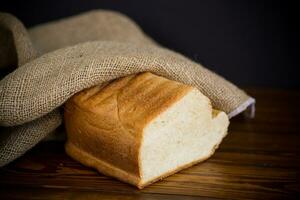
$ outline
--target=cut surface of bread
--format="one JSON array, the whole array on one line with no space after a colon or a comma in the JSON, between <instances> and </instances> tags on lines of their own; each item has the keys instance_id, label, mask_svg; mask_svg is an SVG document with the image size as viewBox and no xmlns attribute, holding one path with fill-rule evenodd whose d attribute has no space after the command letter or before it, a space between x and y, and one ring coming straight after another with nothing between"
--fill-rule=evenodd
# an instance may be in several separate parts
<instances>
[{"instance_id":1,"label":"cut surface of bread","mask_svg":"<svg viewBox=\"0 0 300 200\"><path fill-rule=\"evenodd\" d=\"M104 86L96 86L78 93L68 100L65 106L65 123L67 134L67 141L65 146L67 154L87 166L95 168L102 173L142 188L149 184L210 157L226 135L229 122L227 115L222 111L213 110L209 99L195 88L146 72L140 74L128 76L114 81Z\"/></svg>"}]
</instances>

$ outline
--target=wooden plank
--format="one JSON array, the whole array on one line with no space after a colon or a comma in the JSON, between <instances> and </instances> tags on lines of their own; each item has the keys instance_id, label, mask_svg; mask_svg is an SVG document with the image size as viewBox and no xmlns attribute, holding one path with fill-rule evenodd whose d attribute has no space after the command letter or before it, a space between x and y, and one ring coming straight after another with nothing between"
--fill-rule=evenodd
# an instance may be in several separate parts
<instances>
[{"instance_id":1,"label":"wooden plank","mask_svg":"<svg viewBox=\"0 0 300 200\"><path fill-rule=\"evenodd\" d=\"M70 158L64 153L63 142L46 142L40 144L16 161L0 169L0 196L4 199L24 199L28 198L37 199L165 199L184 199L213 198L246 199L298 199L300 192L300 117L298 105L300 101L300 92L296 91L264 90L251 89L247 91L257 98L257 107L256 118L252 120L246 119L241 116L234 118L231 122L229 133L217 151L209 160L173 175L142 190L137 189L127 184L118 181L112 178L101 175L94 170L83 166Z\"/></svg>"}]
</instances>

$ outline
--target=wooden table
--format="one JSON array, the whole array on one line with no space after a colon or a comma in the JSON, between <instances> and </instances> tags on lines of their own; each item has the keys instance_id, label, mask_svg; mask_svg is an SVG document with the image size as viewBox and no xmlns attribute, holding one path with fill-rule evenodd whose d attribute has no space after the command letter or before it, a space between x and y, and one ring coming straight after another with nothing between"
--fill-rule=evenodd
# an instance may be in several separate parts
<instances>
[{"instance_id":1,"label":"wooden table","mask_svg":"<svg viewBox=\"0 0 300 200\"><path fill-rule=\"evenodd\" d=\"M83 166L67 156L64 151L62 142L45 142L37 146L21 158L0 170L0 199L120 199L198 199L202 197L206 199L224 198L233 199L300 199L300 108L300 91L269 90L263 89L250 89L247 91L257 99L257 107L256 118L252 120L246 119L241 116L232 119L228 135L214 155L207 161L180 172L141 190L111 178L102 175L93 170Z\"/></svg>"}]
</instances>

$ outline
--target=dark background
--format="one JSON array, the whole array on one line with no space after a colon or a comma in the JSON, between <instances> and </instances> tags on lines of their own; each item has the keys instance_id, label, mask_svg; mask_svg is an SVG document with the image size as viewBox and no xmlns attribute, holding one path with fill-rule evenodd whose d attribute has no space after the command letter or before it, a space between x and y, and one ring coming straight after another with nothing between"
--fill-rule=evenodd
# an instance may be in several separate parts
<instances>
[{"instance_id":1,"label":"dark background","mask_svg":"<svg viewBox=\"0 0 300 200\"><path fill-rule=\"evenodd\" d=\"M10 12L22 20L26 27L30 27L45 22L76 14L85 11L98 8L116 10L126 14L138 23L146 33L165 46L181 53L202 64L240 86L255 86L285 88L299 88L300 84L297 55L298 35L296 29L299 25L297 17L297 5L283 1L223 1L209 0L205 1L173 0L166 1L160 0L143 1L139 0L87 0L64 0L54 1L50 0L36 1L20 1L12 0L0 3L0 11Z\"/></svg>"}]
</instances>

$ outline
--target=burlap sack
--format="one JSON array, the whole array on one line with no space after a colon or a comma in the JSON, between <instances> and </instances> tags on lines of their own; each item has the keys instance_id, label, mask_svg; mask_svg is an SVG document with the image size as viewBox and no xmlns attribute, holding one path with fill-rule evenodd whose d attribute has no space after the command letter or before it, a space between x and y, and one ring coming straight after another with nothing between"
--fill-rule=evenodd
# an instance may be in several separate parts
<instances>
[{"instance_id":1,"label":"burlap sack","mask_svg":"<svg viewBox=\"0 0 300 200\"><path fill-rule=\"evenodd\" d=\"M225 111L230 117L236 115L254 102L247 94L229 82L198 64L177 53L160 46L144 34L136 24L121 14L109 11L92 11L73 17L42 25L26 30L20 21L8 14L0 13L0 67L1 71L11 72L0 81L0 125L4 127L0 135L1 139L0 150L0 166L3 166L26 152L59 126L62 122L62 116L59 109L67 99L80 90L124 76L135 73L147 71L178 81L195 86L211 99L214 108Z\"/></svg>"}]
</instances>

